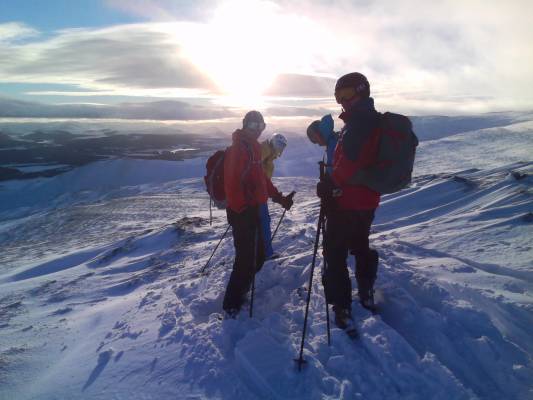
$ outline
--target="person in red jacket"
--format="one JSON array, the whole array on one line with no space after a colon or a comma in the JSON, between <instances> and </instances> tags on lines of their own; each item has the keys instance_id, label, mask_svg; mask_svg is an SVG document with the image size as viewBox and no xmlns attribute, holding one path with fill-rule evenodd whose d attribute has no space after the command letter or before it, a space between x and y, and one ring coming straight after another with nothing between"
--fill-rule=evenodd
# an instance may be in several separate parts
<instances>
[{"instance_id":1,"label":"person in red jacket","mask_svg":"<svg viewBox=\"0 0 533 400\"><path fill-rule=\"evenodd\" d=\"M341 77L336 83L335 96L337 103L342 105L343 111L339 117L346 123L340 134L339 141L334 153L331 177L318 183L316 192L326 206L326 230L324 240L324 250L327 267L323 277L327 302L333 305L336 325L344 329L351 323L351 306L352 298L351 285L346 260L349 251L356 257L356 278L358 286L359 300L363 307L374 310L374 301L373 288L377 273L378 253L369 247L369 234L375 211L380 201L380 194L363 185L352 184L351 179L360 169L372 164L377 156L378 144L378 129L380 114L374 109L374 102L370 95L370 85L365 76L359 73L351 73Z\"/></svg>"},{"instance_id":2,"label":"person in red jacket","mask_svg":"<svg viewBox=\"0 0 533 400\"><path fill-rule=\"evenodd\" d=\"M235 251L235 258L231 275L226 290L223 302L223 308L229 317L235 317L240 309L250 288L254 274L262 267L265 258L263 239L260 226L259 209L260 204L266 203L269 198L283 206L287 211L293 204L292 197L282 195L265 174L262 165L261 148L258 139L266 125L262 115L257 111L249 111L243 119L243 128L235 131L232 137L233 142L226 152L224 160L224 186L227 202L227 217L232 229Z\"/></svg>"}]
</instances>

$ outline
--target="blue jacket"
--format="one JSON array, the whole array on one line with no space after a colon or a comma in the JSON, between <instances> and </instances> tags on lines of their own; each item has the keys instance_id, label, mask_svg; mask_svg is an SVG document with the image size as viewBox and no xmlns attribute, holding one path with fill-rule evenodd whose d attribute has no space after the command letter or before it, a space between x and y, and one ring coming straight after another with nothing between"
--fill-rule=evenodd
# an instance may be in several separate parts
<instances>
[{"instance_id":1,"label":"blue jacket","mask_svg":"<svg viewBox=\"0 0 533 400\"><path fill-rule=\"evenodd\" d=\"M319 126L319 131L326 144L326 152L327 173L331 176L333 165L333 161L334 151L338 141L338 135L334 131L334 122L332 116L329 114L321 118Z\"/></svg>"}]
</instances>

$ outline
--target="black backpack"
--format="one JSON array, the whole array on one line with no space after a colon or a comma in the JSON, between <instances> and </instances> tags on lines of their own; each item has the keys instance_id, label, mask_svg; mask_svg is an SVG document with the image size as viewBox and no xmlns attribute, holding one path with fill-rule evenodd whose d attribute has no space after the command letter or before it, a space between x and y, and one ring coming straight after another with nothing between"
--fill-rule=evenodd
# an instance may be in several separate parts
<instances>
[{"instance_id":1,"label":"black backpack","mask_svg":"<svg viewBox=\"0 0 533 400\"><path fill-rule=\"evenodd\" d=\"M418 139L412 129L412 124L408 117L403 115L387 112L380 115L380 122L378 127L379 143L376 160L376 162L369 167L358 170L350 179L350 184L358 184L366 186L373 190L382 194L387 194L396 192L406 187L411 181L416 149L419 143Z\"/></svg>"}]
</instances>

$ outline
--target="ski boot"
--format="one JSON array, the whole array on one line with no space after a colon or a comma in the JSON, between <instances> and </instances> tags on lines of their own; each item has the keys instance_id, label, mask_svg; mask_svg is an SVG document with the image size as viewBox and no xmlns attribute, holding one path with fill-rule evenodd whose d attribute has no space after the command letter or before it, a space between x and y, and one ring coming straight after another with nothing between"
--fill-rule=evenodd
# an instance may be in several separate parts
<instances>
[{"instance_id":1,"label":"ski boot","mask_svg":"<svg viewBox=\"0 0 533 400\"><path fill-rule=\"evenodd\" d=\"M348 308L344 308L336 306L333 306L333 310L335 315L335 324L341 329L345 331L350 338L355 339L358 337L358 333L355 327L355 325L351 315L351 310Z\"/></svg>"},{"instance_id":2,"label":"ski boot","mask_svg":"<svg viewBox=\"0 0 533 400\"><path fill-rule=\"evenodd\" d=\"M374 296L374 289L370 289L366 290L367 289L363 290L359 290L359 300L362 307L366 309L371 311L372 313L376 313L377 311L377 307L375 303Z\"/></svg>"},{"instance_id":3,"label":"ski boot","mask_svg":"<svg viewBox=\"0 0 533 400\"><path fill-rule=\"evenodd\" d=\"M224 311L224 319L236 319L240 311L240 309L236 308L230 308L225 310Z\"/></svg>"}]
</instances>

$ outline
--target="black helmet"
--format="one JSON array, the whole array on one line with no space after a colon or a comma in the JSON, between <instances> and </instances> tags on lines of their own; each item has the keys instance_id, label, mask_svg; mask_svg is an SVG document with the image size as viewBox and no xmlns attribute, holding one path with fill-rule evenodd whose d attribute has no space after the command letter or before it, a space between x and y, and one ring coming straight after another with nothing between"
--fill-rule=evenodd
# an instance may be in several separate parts
<instances>
[{"instance_id":1,"label":"black helmet","mask_svg":"<svg viewBox=\"0 0 533 400\"><path fill-rule=\"evenodd\" d=\"M363 98L370 96L370 85L366 77L362 74L357 72L353 72L345 75L339 78L336 83L335 88L336 101L340 103L337 94L340 89L351 88L355 89L355 93Z\"/></svg>"},{"instance_id":2,"label":"black helmet","mask_svg":"<svg viewBox=\"0 0 533 400\"><path fill-rule=\"evenodd\" d=\"M266 125L263 118L262 114L257 111L253 110L246 113L246 114L243 120L243 129L249 129L261 132L265 129Z\"/></svg>"}]
</instances>

